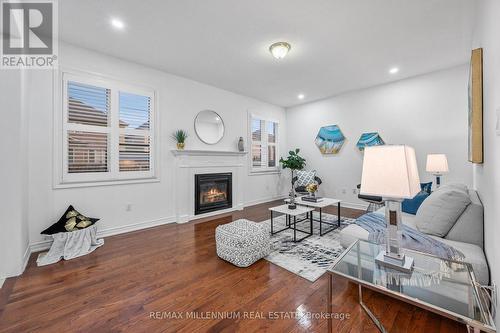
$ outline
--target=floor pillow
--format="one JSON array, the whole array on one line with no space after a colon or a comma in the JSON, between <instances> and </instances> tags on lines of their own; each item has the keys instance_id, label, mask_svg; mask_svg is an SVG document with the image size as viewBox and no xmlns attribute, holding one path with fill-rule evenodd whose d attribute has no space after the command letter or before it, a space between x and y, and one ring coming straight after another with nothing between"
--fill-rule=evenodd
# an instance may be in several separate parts
<instances>
[{"instance_id":1,"label":"floor pillow","mask_svg":"<svg viewBox=\"0 0 500 333\"><path fill-rule=\"evenodd\" d=\"M41 232L41 234L52 235L61 232L69 232L83 229L88 227L96 223L100 219L92 218L88 217L80 213L71 205L70 205L60 219L45 230Z\"/></svg>"}]
</instances>

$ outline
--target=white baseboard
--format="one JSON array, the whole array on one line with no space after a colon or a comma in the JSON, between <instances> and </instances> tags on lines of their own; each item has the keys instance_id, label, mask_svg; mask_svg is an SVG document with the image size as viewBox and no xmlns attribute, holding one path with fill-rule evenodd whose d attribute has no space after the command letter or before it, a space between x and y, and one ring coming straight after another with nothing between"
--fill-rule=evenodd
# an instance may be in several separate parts
<instances>
[{"instance_id":1,"label":"white baseboard","mask_svg":"<svg viewBox=\"0 0 500 333\"><path fill-rule=\"evenodd\" d=\"M352 209L365 210L368 208L368 204L360 203L345 202L341 202L341 207L349 208Z\"/></svg>"},{"instance_id":2,"label":"white baseboard","mask_svg":"<svg viewBox=\"0 0 500 333\"><path fill-rule=\"evenodd\" d=\"M97 237L107 237L111 236L125 233L144 229L158 226L170 223L176 222L175 217L171 217L163 218L147 221L136 223L118 227L114 227L100 230L99 229L97 233ZM43 251L49 249L52 242L51 238L46 240L31 243L29 248L30 254L36 252ZM29 254L28 257L29 260Z\"/></svg>"},{"instance_id":3,"label":"white baseboard","mask_svg":"<svg viewBox=\"0 0 500 333\"><path fill-rule=\"evenodd\" d=\"M22 266L21 267L18 275L21 275L24 271L28 264L31 253L31 249L29 243L28 245L23 256Z\"/></svg>"},{"instance_id":4,"label":"white baseboard","mask_svg":"<svg viewBox=\"0 0 500 333\"><path fill-rule=\"evenodd\" d=\"M281 194L283 195L273 196L272 196L260 199L248 201L244 204L244 207L248 207L264 203L272 201L284 199L289 196L287 195L289 194Z\"/></svg>"}]
</instances>

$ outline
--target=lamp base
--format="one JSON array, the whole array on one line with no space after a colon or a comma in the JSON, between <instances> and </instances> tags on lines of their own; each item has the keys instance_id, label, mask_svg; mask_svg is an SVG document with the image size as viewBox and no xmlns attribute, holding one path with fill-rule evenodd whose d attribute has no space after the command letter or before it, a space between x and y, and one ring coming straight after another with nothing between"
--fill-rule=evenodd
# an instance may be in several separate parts
<instances>
[{"instance_id":1,"label":"lamp base","mask_svg":"<svg viewBox=\"0 0 500 333\"><path fill-rule=\"evenodd\" d=\"M375 259L376 263L382 266L401 271L407 273L411 273L413 269L414 259L410 257L403 255L399 257L396 257L387 253L386 251L381 251Z\"/></svg>"}]
</instances>

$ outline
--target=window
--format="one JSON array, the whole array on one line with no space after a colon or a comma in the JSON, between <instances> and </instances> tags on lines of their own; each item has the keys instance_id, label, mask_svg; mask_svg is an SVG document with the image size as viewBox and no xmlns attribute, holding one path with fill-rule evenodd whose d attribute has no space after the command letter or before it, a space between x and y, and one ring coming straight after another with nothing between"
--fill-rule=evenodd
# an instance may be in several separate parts
<instances>
[{"instance_id":1,"label":"window","mask_svg":"<svg viewBox=\"0 0 500 333\"><path fill-rule=\"evenodd\" d=\"M117 82L101 80L83 76L63 73L63 117L62 130L62 183L68 183L130 180L135 179L154 178L154 135L154 92L140 88L121 84Z\"/></svg>"},{"instance_id":2,"label":"window","mask_svg":"<svg viewBox=\"0 0 500 333\"><path fill-rule=\"evenodd\" d=\"M277 159L278 153L278 122L269 120L265 120L257 116L250 115L250 126L251 156L251 172L259 172L278 171L278 163Z\"/></svg>"}]
</instances>

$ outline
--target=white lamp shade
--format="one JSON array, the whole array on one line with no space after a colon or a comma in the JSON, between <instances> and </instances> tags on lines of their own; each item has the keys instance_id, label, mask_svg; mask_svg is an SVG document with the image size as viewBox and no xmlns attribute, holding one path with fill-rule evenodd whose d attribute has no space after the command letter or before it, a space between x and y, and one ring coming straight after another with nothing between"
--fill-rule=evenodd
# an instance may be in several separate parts
<instances>
[{"instance_id":1,"label":"white lamp shade","mask_svg":"<svg viewBox=\"0 0 500 333\"><path fill-rule=\"evenodd\" d=\"M441 174L449 172L448 164L446 155L444 154L428 154L427 157L426 167L426 171L430 173Z\"/></svg>"},{"instance_id":2,"label":"white lamp shade","mask_svg":"<svg viewBox=\"0 0 500 333\"><path fill-rule=\"evenodd\" d=\"M389 199L393 199L412 198L420 192L420 182L414 148L404 145L385 145L381 146L366 147L364 151L364 155L361 186L360 193L366 195L380 196Z\"/></svg>"}]
</instances>

